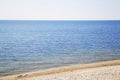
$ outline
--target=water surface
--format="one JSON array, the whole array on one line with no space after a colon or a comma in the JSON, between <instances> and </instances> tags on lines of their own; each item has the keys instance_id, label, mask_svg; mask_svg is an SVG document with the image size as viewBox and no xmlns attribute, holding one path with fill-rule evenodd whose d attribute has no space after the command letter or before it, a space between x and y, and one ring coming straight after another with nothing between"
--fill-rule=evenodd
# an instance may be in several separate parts
<instances>
[{"instance_id":1,"label":"water surface","mask_svg":"<svg viewBox=\"0 0 120 80\"><path fill-rule=\"evenodd\" d=\"M0 21L0 76L7 75L13 73L17 73L21 72L34 70L45 69L53 67L63 66L75 64L89 63L92 62L108 60L120 59L120 21Z\"/></svg>"}]
</instances>

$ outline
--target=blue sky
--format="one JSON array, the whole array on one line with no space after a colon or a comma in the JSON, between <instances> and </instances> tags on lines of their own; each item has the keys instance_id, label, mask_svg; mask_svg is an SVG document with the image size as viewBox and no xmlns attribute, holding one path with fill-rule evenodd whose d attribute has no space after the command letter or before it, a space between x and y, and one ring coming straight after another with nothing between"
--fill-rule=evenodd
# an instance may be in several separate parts
<instances>
[{"instance_id":1,"label":"blue sky","mask_svg":"<svg viewBox=\"0 0 120 80\"><path fill-rule=\"evenodd\" d=\"M120 0L0 0L0 19L3 20L36 20L120 20Z\"/></svg>"}]
</instances>

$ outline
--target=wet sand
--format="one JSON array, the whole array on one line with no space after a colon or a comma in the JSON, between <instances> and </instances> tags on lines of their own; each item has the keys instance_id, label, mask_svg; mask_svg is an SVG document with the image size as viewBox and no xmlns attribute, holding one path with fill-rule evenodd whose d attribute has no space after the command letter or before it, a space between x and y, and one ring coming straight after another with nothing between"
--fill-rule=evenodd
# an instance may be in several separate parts
<instances>
[{"instance_id":1,"label":"wet sand","mask_svg":"<svg viewBox=\"0 0 120 80\"><path fill-rule=\"evenodd\" d=\"M87 64L77 65L63 67L57 68L47 69L49 70L38 71L25 73L13 75L2 77L1 76L0 80L120 80L120 60L113 60L115 61L110 61L100 62Z\"/></svg>"}]
</instances>

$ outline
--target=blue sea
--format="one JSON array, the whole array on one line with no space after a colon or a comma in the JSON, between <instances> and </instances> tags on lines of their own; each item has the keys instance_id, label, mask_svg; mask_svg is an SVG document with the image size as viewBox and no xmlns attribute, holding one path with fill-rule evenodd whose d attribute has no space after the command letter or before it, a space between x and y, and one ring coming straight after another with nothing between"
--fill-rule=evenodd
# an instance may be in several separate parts
<instances>
[{"instance_id":1,"label":"blue sea","mask_svg":"<svg viewBox=\"0 0 120 80\"><path fill-rule=\"evenodd\" d=\"M113 60L120 59L120 22L119 20L113 21L84 21L55 21L22 21L16 20L18 21L12 20L1 20L0 23L0 76L4 76L6 75L24 72L37 70L41 70L55 67L72 65L75 64L82 64L96 62L100 61Z\"/></svg>"}]
</instances>

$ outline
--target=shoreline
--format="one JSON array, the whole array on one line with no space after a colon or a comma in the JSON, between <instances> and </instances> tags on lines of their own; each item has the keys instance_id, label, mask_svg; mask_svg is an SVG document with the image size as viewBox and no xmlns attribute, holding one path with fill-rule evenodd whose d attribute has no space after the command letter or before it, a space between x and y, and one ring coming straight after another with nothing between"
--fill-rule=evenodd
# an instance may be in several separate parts
<instances>
[{"instance_id":1,"label":"shoreline","mask_svg":"<svg viewBox=\"0 0 120 80\"><path fill-rule=\"evenodd\" d=\"M118 67L119 70L120 68L120 60L111 60L113 61L108 61L102 62L104 61L100 62L92 63L85 64L81 64L69 66L62 67L54 68L43 70L31 72L28 72L19 74L11 75L0 77L0 80L28 80L26 79L30 80L28 79L33 80L30 78L34 78L39 77L40 78L44 76L45 77L53 75L52 76L54 75L61 74L68 72L67 73L78 71L80 72L84 71L88 71L98 69L107 68L105 69L109 68L114 67L112 68ZM36 79L34 80L38 80L40 79ZM57 80L56 78L55 80Z\"/></svg>"}]
</instances>

